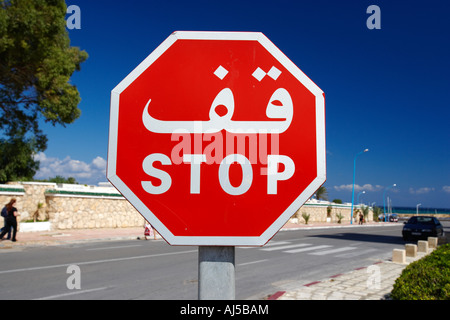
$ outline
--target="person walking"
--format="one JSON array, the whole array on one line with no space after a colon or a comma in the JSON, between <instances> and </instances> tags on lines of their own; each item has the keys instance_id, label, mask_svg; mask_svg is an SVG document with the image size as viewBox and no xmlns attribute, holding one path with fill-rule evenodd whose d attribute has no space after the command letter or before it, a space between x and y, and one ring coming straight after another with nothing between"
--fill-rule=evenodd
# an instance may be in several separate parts
<instances>
[{"instance_id":1,"label":"person walking","mask_svg":"<svg viewBox=\"0 0 450 320\"><path fill-rule=\"evenodd\" d=\"M1 215L4 219L4 223L2 229L1 227L0 233L4 230L6 230L6 226L7 210L6 205L1 211ZM10 228L7 231L7 240L9 240L11 239L11 235L12 227L8 227Z\"/></svg>"},{"instance_id":2,"label":"person walking","mask_svg":"<svg viewBox=\"0 0 450 320\"><path fill-rule=\"evenodd\" d=\"M7 215L5 221L6 224L4 229L3 230L0 235L0 239L3 240L4 235L12 228L13 229L11 241L16 242L17 226L17 216L19 216L20 215L18 211L14 206L16 199L14 198L12 199L11 199L9 203L5 206Z\"/></svg>"}]
</instances>

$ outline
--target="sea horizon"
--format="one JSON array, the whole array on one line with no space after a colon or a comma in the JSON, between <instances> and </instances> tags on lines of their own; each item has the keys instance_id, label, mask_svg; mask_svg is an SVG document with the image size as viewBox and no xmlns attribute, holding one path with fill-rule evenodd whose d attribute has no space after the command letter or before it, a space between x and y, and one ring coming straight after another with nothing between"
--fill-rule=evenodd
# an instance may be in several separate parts
<instances>
[{"instance_id":1,"label":"sea horizon","mask_svg":"<svg viewBox=\"0 0 450 320\"><path fill-rule=\"evenodd\" d=\"M418 209L418 214L420 215L433 214L446 214L450 215L450 208L435 208L429 207L431 208L423 207L419 207ZM416 207L403 207L399 206L397 207L393 206L391 210L392 210L392 213L403 214L416 214L417 212L417 211Z\"/></svg>"}]
</instances>

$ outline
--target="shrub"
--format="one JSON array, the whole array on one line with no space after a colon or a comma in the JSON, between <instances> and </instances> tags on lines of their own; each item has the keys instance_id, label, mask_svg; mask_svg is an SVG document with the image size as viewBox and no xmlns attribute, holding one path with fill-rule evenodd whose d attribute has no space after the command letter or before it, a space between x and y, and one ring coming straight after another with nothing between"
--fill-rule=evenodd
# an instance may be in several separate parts
<instances>
[{"instance_id":1,"label":"shrub","mask_svg":"<svg viewBox=\"0 0 450 320\"><path fill-rule=\"evenodd\" d=\"M450 300L450 243L440 247L427 256L419 260L412 263L405 268L400 276L396 281L391 292L391 298L395 300Z\"/></svg>"},{"instance_id":2,"label":"shrub","mask_svg":"<svg viewBox=\"0 0 450 320\"><path fill-rule=\"evenodd\" d=\"M310 214L308 214L305 212L303 212L302 215L303 219L304 217L305 223L306 224L308 224L308 222L310 218Z\"/></svg>"},{"instance_id":3,"label":"shrub","mask_svg":"<svg viewBox=\"0 0 450 320\"><path fill-rule=\"evenodd\" d=\"M326 210L327 210L327 218L331 218L332 207L333 206L329 205Z\"/></svg>"}]
</instances>

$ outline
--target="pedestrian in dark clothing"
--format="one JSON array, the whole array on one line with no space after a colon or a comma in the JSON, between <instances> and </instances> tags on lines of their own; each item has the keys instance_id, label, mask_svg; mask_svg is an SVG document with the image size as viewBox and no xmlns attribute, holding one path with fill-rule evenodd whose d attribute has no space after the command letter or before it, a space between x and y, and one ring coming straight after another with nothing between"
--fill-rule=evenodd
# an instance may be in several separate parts
<instances>
[{"instance_id":1,"label":"pedestrian in dark clothing","mask_svg":"<svg viewBox=\"0 0 450 320\"><path fill-rule=\"evenodd\" d=\"M5 220L6 225L5 226L4 230L2 231L0 235L0 239L3 240L4 235L12 228L13 230L12 235L12 239L10 239L14 242L18 240L16 240L17 228L17 221L16 217L20 215L17 209L13 206L16 201L17 200L13 198L5 207L6 208L7 216Z\"/></svg>"},{"instance_id":2,"label":"pedestrian in dark clothing","mask_svg":"<svg viewBox=\"0 0 450 320\"><path fill-rule=\"evenodd\" d=\"M4 223L3 228L1 228L0 232L3 232L3 230L6 230L6 225L7 211L6 206L2 208L1 215L4 219ZM9 240L11 239L11 235L12 227L10 227L7 231L7 240Z\"/></svg>"}]
</instances>

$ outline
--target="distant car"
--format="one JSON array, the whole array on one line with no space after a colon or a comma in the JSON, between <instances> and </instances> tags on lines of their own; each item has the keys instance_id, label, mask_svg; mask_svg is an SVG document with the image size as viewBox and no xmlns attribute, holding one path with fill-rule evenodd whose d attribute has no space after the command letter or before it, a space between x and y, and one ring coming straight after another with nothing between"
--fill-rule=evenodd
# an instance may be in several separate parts
<instances>
[{"instance_id":1,"label":"distant car","mask_svg":"<svg viewBox=\"0 0 450 320\"><path fill-rule=\"evenodd\" d=\"M396 214L388 214L387 217L386 221L389 222L398 222L399 218L398 220L398 215ZM384 222L385 220L385 216L382 214L378 216L378 220Z\"/></svg>"},{"instance_id":2,"label":"distant car","mask_svg":"<svg viewBox=\"0 0 450 320\"><path fill-rule=\"evenodd\" d=\"M391 222L398 222L399 218L398 220L398 215L396 214L390 214L392 215L388 215L388 221Z\"/></svg>"},{"instance_id":3,"label":"distant car","mask_svg":"<svg viewBox=\"0 0 450 320\"><path fill-rule=\"evenodd\" d=\"M429 237L438 237L444 235L443 226L437 218L429 216L413 216L405 223L402 232L403 239L406 241L411 240L425 240Z\"/></svg>"}]
</instances>

